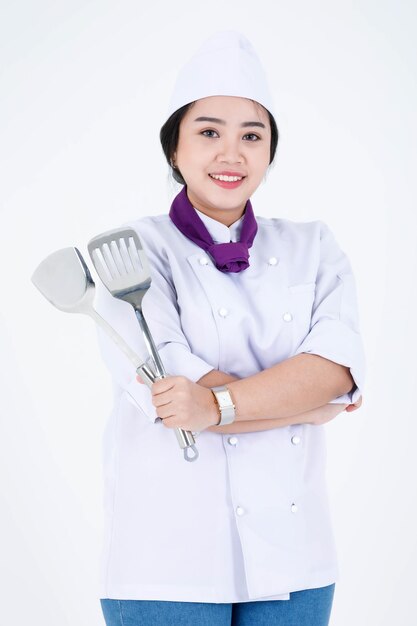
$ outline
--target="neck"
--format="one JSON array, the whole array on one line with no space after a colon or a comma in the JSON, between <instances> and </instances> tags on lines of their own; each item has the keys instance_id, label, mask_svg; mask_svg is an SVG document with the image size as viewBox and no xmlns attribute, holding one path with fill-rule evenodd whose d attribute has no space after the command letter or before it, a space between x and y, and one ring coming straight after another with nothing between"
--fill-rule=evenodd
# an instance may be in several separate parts
<instances>
[{"instance_id":1,"label":"neck","mask_svg":"<svg viewBox=\"0 0 417 626\"><path fill-rule=\"evenodd\" d=\"M243 216L245 211L246 203L242 206L232 209L223 209L209 208L205 206L202 206L200 202L191 195L187 187L187 196L192 204L197 210L211 218L229 227Z\"/></svg>"},{"instance_id":2,"label":"neck","mask_svg":"<svg viewBox=\"0 0 417 626\"><path fill-rule=\"evenodd\" d=\"M242 211L234 217L231 217L231 213L224 211L214 214L210 212L205 209L201 209L197 206L195 206L200 212L217 221L223 224L228 227L229 227L242 217L243 213Z\"/></svg>"}]
</instances>

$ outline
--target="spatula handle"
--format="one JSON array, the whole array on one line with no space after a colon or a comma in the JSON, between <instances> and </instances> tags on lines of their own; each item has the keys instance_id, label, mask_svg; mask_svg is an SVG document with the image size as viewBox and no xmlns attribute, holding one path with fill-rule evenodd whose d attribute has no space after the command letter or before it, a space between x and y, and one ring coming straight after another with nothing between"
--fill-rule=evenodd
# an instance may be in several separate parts
<instances>
[{"instance_id":1,"label":"spatula handle","mask_svg":"<svg viewBox=\"0 0 417 626\"><path fill-rule=\"evenodd\" d=\"M86 312L108 335L122 351L133 364L137 370L141 368L144 364L142 362L140 358L131 348L126 342L102 316L95 309L91 307Z\"/></svg>"},{"instance_id":2,"label":"spatula handle","mask_svg":"<svg viewBox=\"0 0 417 626\"><path fill-rule=\"evenodd\" d=\"M151 388L154 381L159 378L165 378L167 375L165 371L161 360L152 339L150 344L151 352L154 359L154 349L158 359L157 365L162 371L162 375L155 375L148 367L145 363L142 363L139 357L105 319L92 307L88 312L95 321L109 336L119 347L135 366L137 374L139 374L146 385ZM199 455L195 445L195 440L191 432L176 427L175 432L180 448L184 450L184 458L188 461L193 461L197 459ZM194 452L194 456L189 456L190 449Z\"/></svg>"},{"instance_id":3,"label":"spatula handle","mask_svg":"<svg viewBox=\"0 0 417 626\"><path fill-rule=\"evenodd\" d=\"M167 374L159 354L152 337L151 333L141 310L135 307L135 312L141 328L147 349L153 360L156 368L156 372L155 379L167 378ZM184 430L176 427L175 432L179 446L184 450L184 459L191 462L197 460L199 455L192 432ZM189 456L190 449L194 452L193 456Z\"/></svg>"}]
</instances>

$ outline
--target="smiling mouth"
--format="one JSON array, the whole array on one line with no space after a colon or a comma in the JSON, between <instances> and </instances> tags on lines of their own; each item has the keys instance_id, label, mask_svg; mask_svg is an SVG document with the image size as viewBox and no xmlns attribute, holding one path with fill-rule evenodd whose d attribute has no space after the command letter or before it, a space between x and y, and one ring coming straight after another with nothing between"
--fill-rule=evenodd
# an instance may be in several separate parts
<instances>
[{"instance_id":1,"label":"smiling mouth","mask_svg":"<svg viewBox=\"0 0 417 626\"><path fill-rule=\"evenodd\" d=\"M208 173L208 175L211 179L217 186L222 188L226 190L233 190L239 188L243 183L246 177L246 176L239 177L235 176L223 176L220 178L216 178Z\"/></svg>"},{"instance_id":2,"label":"smiling mouth","mask_svg":"<svg viewBox=\"0 0 417 626\"><path fill-rule=\"evenodd\" d=\"M219 180L223 182L238 182L246 178L246 176L240 176L216 175L208 174L210 178L214 179L215 180Z\"/></svg>"}]
</instances>

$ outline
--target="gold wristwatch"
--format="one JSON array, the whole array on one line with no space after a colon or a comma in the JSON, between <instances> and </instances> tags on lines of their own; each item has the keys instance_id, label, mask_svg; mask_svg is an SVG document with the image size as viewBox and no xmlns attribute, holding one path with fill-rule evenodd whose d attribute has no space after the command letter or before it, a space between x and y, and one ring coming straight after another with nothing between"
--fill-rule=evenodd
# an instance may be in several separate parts
<instances>
[{"instance_id":1,"label":"gold wristwatch","mask_svg":"<svg viewBox=\"0 0 417 626\"><path fill-rule=\"evenodd\" d=\"M225 385L221 385L210 388L213 393L217 403L219 409L220 415L220 420L217 425L226 425L234 422L236 414L235 411L235 406L230 392Z\"/></svg>"}]
</instances>

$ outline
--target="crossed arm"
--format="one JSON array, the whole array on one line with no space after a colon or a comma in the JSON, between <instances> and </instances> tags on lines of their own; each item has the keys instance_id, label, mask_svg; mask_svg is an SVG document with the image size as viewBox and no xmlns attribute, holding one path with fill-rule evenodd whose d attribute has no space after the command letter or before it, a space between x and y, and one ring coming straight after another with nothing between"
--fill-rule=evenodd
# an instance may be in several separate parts
<instances>
[{"instance_id":1,"label":"crossed arm","mask_svg":"<svg viewBox=\"0 0 417 626\"><path fill-rule=\"evenodd\" d=\"M236 419L232 424L225 426L210 426L208 430L225 434L260 431L301 423L320 424L332 419L346 408L347 404L328 403L334 399L350 391L354 384L349 368L314 354L299 354L243 380L219 370L212 370L196 382L207 388L226 383L236 404ZM271 417L264 418L265 414Z\"/></svg>"},{"instance_id":2,"label":"crossed arm","mask_svg":"<svg viewBox=\"0 0 417 626\"><path fill-rule=\"evenodd\" d=\"M152 403L167 428L180 428L197 431L208 429L215 432L223 433L252 432L302 423L323 424L333 418L345 409L354 410L360 406L360 399L354 404L336 403L332 401L346 395L355 389L355 383L349 368L318 355L301 353L254 375L241 379L217 370L211 370L195 383L184 376L171 376L155 381L152 387ZM214 397L208 387L226 383L231 392L236 408L236 415L233 423L226 426L216 426L218 419L218 411Z\"/></svg>"},{"instance_id":3,"label":"crossed arm","mask_svg":"<svg viewBox=\"0 0 417 626\"><path fill-rule=\"evenodd\" d=\"M172 411L161 415L165 426L186 428L186 425L167 423L180 414L184 417L188 412L191 417L196 417L195 406L198 415L208 417L208 424L216 424L217 409L213 394L204 390L217 385L226 384L231 392L236 409L236 415L233 423L225 426L191 426L188 430L207 430L224 434L262 431L303 423L317 425L326 423L343 411L351 412L361 406L362 398L355 392L355 403L347 394L358 390L349 368L315 354L301 353L254 375L241 379L225 372L213 369L194 382L180 375L179 380L170 385L163 379L156 381L152 387L152 404L162 411L167 404ZM137 399L134 390L138 383L144 383L140 376L131 381L131 365L126 372L128 382L122 378L121 373L115 366L115 362L121 355L112 342L107 342L117 353L105 362L110 362L119 375L118 381L120 385L126 387L132 398ZM181 399L181 405L174 407L173 400ZM140 407L144 396L138 396L137 402ZM333 401L344 395L344 403ZM164 398L169 391L171 396ZM346 396L350 403L346 404ZM159 402L154 398L160 398Z\"/></svg>"},{"instance_id":4,"label":"crossed arm","mask_svg":"<svg viewBox=\"0 0 417 626\"><path fill-rule=\"evenodd\" d=\"M354 393L357 399L354 403L347 404L346 399L351 400L348 394L358 391L349 368L315 354L300 353L280 363L251 376L241 379L218 370L211 370L195 382L180 376L155 381L152 387L152 403L168 428L180 427L189 430L209 430L220 433L235 433L252 432L303 423L318 425L325 423L346 409L349 413L361 405L361 397ZM225 426L215 426L218 413L214 396L207 388L226 383L231 392L236 408L236 415L233 423ZM138 375L137 382L143 382Z\"/></svg>"}]
</instances>

